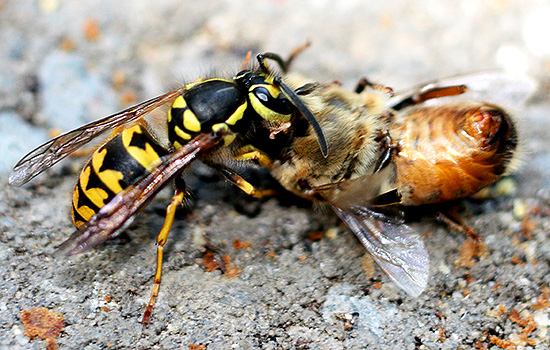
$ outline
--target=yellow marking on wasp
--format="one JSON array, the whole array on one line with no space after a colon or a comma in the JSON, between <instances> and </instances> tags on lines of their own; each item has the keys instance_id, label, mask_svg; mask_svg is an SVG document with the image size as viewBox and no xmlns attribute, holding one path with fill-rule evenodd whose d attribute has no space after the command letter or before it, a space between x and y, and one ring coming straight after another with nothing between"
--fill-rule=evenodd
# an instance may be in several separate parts
<instances>
[{"instance_id":1,"label":"yellow marking on wasp","mask_svg":"<svg viewBox=\"0 0 550 350\"><path fill-rule=\"evenodd\" d=\"M185 90L189 90L194 87L202 83L208 82L211 81L222 81L231 83L235 83L231 80L215 78L209 79L201 78L199 78L193 82L188 84L185 86Z\"/></svg>"},{"instance_id":2,"label":"yellow marking on wasp","mask_svg":"<svg viewBox=\"0 0 550 350\"><path fill-rule=\"evenodd\" d=\"M257 160L260 166L265 167L271 167L273 163L270 157L265 153L255 147L251 145L245 145L239 149L238 153L234 158L238 160L246 160L248 161L253 160Z\"/></svg>"},{"instance_id":3,"label":"yellow marking on wasp","mask_svg":"<svg viewBox=\"0 0 550 350\"><path fill-rule=\"evenodd\" d=\"M95 188L87 189L87 184L88 186L91 170L91 166L87 165L82 172L80 178L80 184L83 192L88 199L99 208L103 207L105 204L105 199L107 199L108 195L106 191L100 188ZM94 158L91 159L93 163ZM98 153L94 154L95 157ZM80 214L80 207L79 212Z\"/></svg>"},{"instance_id":4,"label":"yellow marking on wasp","mask_svg":"<svg viewBox=\"0 0 550 350\"><path fill-rule=\"evenodd\" d=\"M185 132L180 128L177 126L175 126L174 129L175 133L181 138L185 140L189 140L191 139L191 135Z\"/></svg>"},{"instance_id":5,"label":"yellow marking on wasp","mask_svg":"<svg viewBox=\"0 0 550 350\"><path fill-rule=\"evenodd\" d=\"M76 220L74 213L73 214L73 222L76 227L79 228L87 221L91 219L92 216L96 214L94 210L85 205L82 206L76 209L76 212L86 221Z\"/></svg>"},{"instance_id":6,"label":"yellow marking on wasp","mask_svg":"<svg viewBox=\"0 0 550 350\"><path fill-rule=\"evenodd\" d=\"M130 128L123 131L121 135L124 147L133 158L142 166L149 171L153 168L158 164L160 160L160 156L153 148L149 142L145 142L145 149L135 146L131 146L130 144L133 138L138 134L142 134L143 132L140 126L136 124L136 126Z\"/></svg>"},{"instance_id":7,"label":"yellow marking on wasp","mask_svg":"<svg viewBox=\"0 0 550 350\"><path fill-rule=\"evenodd\" d=\"M73 206L74 208L78 208L79 194L78 187L76 187L73 193L73 199L72 197L73 202Z\"/></svg>"},{"instance_id":8,"label":"yellow marking on wasp","mask_svg":"<svg viewBox=\"0 0 550 350\"><path fill-rule=\"evenodd\" d=\"M264 78L265 82L271 86L273 86L274 82L274 76L265 76Z\"/></svg>"},{"instance_id":9,"label":"yellow marking on wasp","mask_svg":"<svg viewBox=\"0 0 550 350\"><path fill-rule=\"evenodd\" d=\"M76 228L78 229L84 225L85 223L84 221L78 220L74 220L73 218L73 223Z\"/></svg>"},{"instance_id":10,"label":"yellow marking on wasp","mask_svg":"<svg viewBox=\"0 0 550 350\"><path fill-rule=\"evenodd\" d=\"M263 84L258 84L252 86L249 90L249 96L252 106L257 113L265 119L270 122L279 123L284 123L290 121L291 117L291 114L282 114L274 111L270 109L264 105L263 101L259 100L257 96L253 92L254 89L260 87L267 89L270 94L273 98L277 98L280 94L280 90L273 85Z\"/></svg>"},{"instance_id":11,"label":"yellow marking on wasp","mask_svg":"<svg viewBox=\"0 0 550 350\"><path fill-rule=\"evenodd\" d=\"M78 228L85 224L85 221L77 220L75 213L79 214L86 221L90 219L94 214L95 216L95 211L86 205L78 206L79 198L79 191L77 186L73 193L73 206L71 207L72 219L74 225Z\"/></svg>"},{"instance_id":12,"label":"yellow marking on wasp","mask_svg":"<svg viewBox=\"0 0 550 350\"><path fill-rule=\"evenodd\" d=\"M187 90L189 90L194 87L206 81L206 79L202 78L198 78L193 82L186 85L185 88Z\"/></svg>"},{"instance_id":13,"label":"yellow marking on wasp","mask_svg":"<svg viewBox=\"0 0 550 350\"><path fill-rule=\"evenodd\" d=\"M242 119L245 111L247 107L247 102L245 101L244 103L240 105L234 113L226 120L226 124L231 125L235 125L236 123L237 122Z\"/></svg>"},{"instance_id":14,"label":"yellow marking on wasp","mask_svg":"<svg viewBox=\"0 0 550 350\"><path fill-rule=\"evenodd\" d=\"M201 130L201 125L195 114L189 109L186 109L183 114L183 125L186 130L193 132L200 132Z\"/></svg>"},{"instance_id":15,"label":"yellow marking on wasp","mask_svg":"<svg viewBox=\"0 0 550 350\"><path fill-rule=\"evenodd\" d=\"M104 163L104 160L108 150L104 148L94 154L91 161L93 169L103 184L105 184L109 189L115 193L119 193L123 190L119 183L119 180L123 179L124 175L120 172L115 170L106 170L100 171L101 167ZM103 207L104 203L100 205L94 202L99 207Z\"/></svg>"},{"instance_id":16,"label":"yellow marking on wasp","mask_svg":"<svg viewBox=\"0 0 550 350\"><path fill-rule=\"evenodd\" d=\"M185 99L180 94L174 101L172 105L172 108L185 108L187 105Z\"/></svg>"},{"instance_id":17,"label":"yellow marking on wasp","mask_svg":"<svg viewBox=\"0 0 550 350\"><path fill-rule=\"evenodd\" d=\"M213 125L212 126L212 131L218 133L218 132L223 133L227 133L227 132L229 129L228 125L224 123L218 123Z\"/></svg>"},{"instance_id":18,"label":"yellow marking on wasp","mask_svg":"<svg viewBox=\"0 0 550 350\"><path fill-rule=\"evenodd\" d=\"M181 148L182 146L178 141L174 141L173 144L173 146L177 149Z\"/></svg>"},{"instance_id":19,"label":"yellow marking on wasp","mask_svg":"<svg viewBox=\"0 0 550 350\"><path fill-rule=\"evenodd\" d=\"M235 134L228 134L223 137L224 142L224 146L228 146L229 145L235 140L236 136Z\"/></svg>"}]
</instances>

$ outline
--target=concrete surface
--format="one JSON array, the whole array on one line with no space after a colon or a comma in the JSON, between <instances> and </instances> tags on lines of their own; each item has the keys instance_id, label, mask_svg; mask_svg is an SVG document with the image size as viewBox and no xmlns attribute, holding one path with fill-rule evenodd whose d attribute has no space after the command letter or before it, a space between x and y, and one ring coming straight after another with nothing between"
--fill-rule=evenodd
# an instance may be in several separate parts
<instances>
[{"instance_id":1,"label":"concrete surface","mask_svg":"<svg viewBox=\"0 0 550 350\"><path fill-rule=\"evenodd\" d=\"M550 137L549 85L550 59L550 3L536 0L448 1L208 1L109 1L10 0L0 2L0 173L0 349L45 349L45 341L24 337L20 311L41 306L63 313L67 327L57 342L62 349L169 349L203 345L208 349L489 349L507 348L548 349L550 262ZM196 165L188 175L196 193L190 209L181 211L167 245L162 288L151 326L138 323L150 292L155 256L154 238L162 223L169 192L161 193L122 236L74 259L53 259L54 248L72 233L69 210L72 187L83 159L69 159L20 189L6 185L10 167L25 153L47 139L50 128L66 129L116 111L132 101L138 102L207 73L235 73L248 50L287 53L308 39L314 44L295 62L294 70L321 81L338 79L351 88L362 75L399 90L436 78L489 69L529 74L541 85L527 106L512 106L523 121L523 163L509 180L516 190L481 201L469 199L461 203L466 221L478 230L487 248L480 258L468 259L467 238L445 226L426 219L411 225L424 235L431 259L431 278L427 291L414 300L399 290L377 269L373 272L361 244L335 217L285 195L257 202L224 183L207 168ZM231 280L218 271L207 272L200 263L205 239L228 254L242 272ZM255 183L271 185L264 173L253 172ZM248 249L234 249L233 239L251 243ZM312 241L306 234L322 230L324 238ZM356 320L346 325L345 317Z\"/></svg>"}]
</instances>

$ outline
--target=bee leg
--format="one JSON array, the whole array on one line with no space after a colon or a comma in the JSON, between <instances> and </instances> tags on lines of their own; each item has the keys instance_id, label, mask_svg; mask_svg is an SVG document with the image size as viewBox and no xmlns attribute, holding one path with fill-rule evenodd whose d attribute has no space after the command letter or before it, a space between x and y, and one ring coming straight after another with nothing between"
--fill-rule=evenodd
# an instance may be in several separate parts
<instances>
[{"instance_id":1,"label":"bee leg","mask_svg":"<svg viewBox=\"0 0 550 350\"><path fill-rule=\"evenodd\" d=\"M457 230L465 234L469 238L477 242L481 242L481 238L474 228L465 223L458 212L457 206L455 206L439 212L437 218L441 221L445 223L452 228Z\"/></svg>"},{"instance_id":2,"label":"bee leg","mask_svg":"<svg viewBox=\"0 0 550 350\"><path fill-rule=\"evenodd\" d=\"M269 52L257 54L257 59L259 63L260 69L265 73L270 73L268 68L265 63L265 59L270 59L275 61L279 66L283 73L287 73L293 60L294 60L297 55L310 46L311 43L308 41L304 44L299 46L293 50L287 60L283 60L281 56L275 53Z\"/></svg>"},{"instance_id":3,"label":"bee leg","mask_svg":"<svg viewBox=\"0 0 550 350\"><path fill-rule=\"evenodd\" d=\"M359 94L365 90L365 88L369 87L383 92L393 97L394 93L394 92L392 88L388 87L378 84L372 82L365 77L362 77L357 84L354 92Z\"/></svg>"},{"instance_id":4,"label":"bee leg","mask_svg":"<svg viewBox=\"0 0 550 350\"><path fill-rule=\"evenodd\" d=\"M241 69L241 70L245 70L246 69L251 57L251 53L253 52L249 51L248 51L246 56L245 59L245 60Z\"/></svg>"},{"instance_id":5,"label":"bee leg","mask_svg":"<svg viewBox=\"0 0 550 350\"><path fill-rule=\"evenodd\" d=\"M237 155L233 157L238 160L245 160L247 161L256 160L261 167L267 167L267 168L271 167L273 163L270 157L265 153L255 147L251 145L246 145L240 148Z\"/></svg>"},{"instance_id":6,"label":"bee leg","mask_svg":"<svg viewBox=\"0 0 550 350\"><path fill-rule=\"evenodd\" d=\"M140 322L144 324L150 323L150 319L160 288L162 271L163 257L163 247L167 240L169 232L174 220L176 210L181 204L185 196L185 187L176 182L177 188L171 202L168 206L166 212L165 221L157 237L157 265L154 280L154 285L151 294L150 300Z\"/></svg>"},{"instance_id":7,"label":"bee leg","mask_svg":"<svg viewBox=\"0 0 550 350\"><path fill-rule=\"evenodd\" d=\"M394 150L398 147L394 144L392 140L388 130L384 131L378 138L378 142L379 142L382 149L382 152L379 157L375 165L373 173L376 173L380 171L390 164L392 159Z\"/></svg>"},{"instance_id":8,"label":"bee leg","mask_svg":"<svg viewBox=\"0 0 550 350\"><path fill-rule=\"evenodd\" d=\"M436 87L430 88L423 91L416 92L405 98L396 104L391 107L395 110L400 110L410 106L422 103L428 100L437 98L455 96L459 95L465 92L468 88L464 85L453 85L455 86Z\"/></svg>"},{"instance_id":9,"label":"bee leg","mask_svg":"<svg viewBox=\"0 0 550 350\"><path fill-rule=\"evenodd\" d=\"M313 92L319 85L318 83L307 83L302 86L298 88L295 90L295 94L299 96L304 96L309 94Z\"/></svg>"},{"instance_id":10,"label":"bee leg","mask_svg":"<svg viewBox=\"0 0 550 350\"><path fill-rule=\"evenodd\" d=\"M235 185L247 194L255 198L262 198L266 196L270 196L274 195L277 191L271 189L265 190L259 190L257 189L233 170L222 165L215 164L217 165L212 166L225 178L230 182Z\"/></svg>"}]
</instances>

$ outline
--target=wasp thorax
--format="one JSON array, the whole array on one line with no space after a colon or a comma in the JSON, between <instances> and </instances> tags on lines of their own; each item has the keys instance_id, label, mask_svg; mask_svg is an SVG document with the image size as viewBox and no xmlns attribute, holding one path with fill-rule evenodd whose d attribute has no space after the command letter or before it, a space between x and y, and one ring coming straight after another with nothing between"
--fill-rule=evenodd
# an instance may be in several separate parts
<instances>
[{"instance_id":1,"label":"wasp thorax","mask_svg":"<svg viewBox=\"0 0 550 350\"><path fill-rule=\"evenodd\" d=\"M212 132L214 127L219 128L220 123L226 124L230 127L235 126L239 120L243 117L247 104L246 100L240 91L238 86L230 81L219 79L212 79L193 86L175 99L168 114L168 133L170 142L177 148L189 141L195 135L201 132Z\"/></svg>"}]
</instances>

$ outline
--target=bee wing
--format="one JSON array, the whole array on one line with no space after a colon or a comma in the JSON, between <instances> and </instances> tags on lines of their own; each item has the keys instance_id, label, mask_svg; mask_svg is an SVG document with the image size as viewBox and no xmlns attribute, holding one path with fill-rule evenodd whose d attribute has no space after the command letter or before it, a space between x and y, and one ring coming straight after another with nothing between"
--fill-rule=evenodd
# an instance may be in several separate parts
<instances>
[{"instance_id":1,"label":"bee wing","mask_svg":"<svg viewBox=\"0 0 550 350\"><path fill-rule=\"evenodd\" d=\"M324 200L339 208L349 208L354 206L367 207L382 205L398 204L401 200L398 194L395 182L396 172L395 164L390 164L376 173L364 175L354 179L347 179L341 182L331 183L313 188Z\"/></svg>"},{"instance_id":2,"label":"bee wing","mask_svg":"<svg viewBox=\"0 0 550 350\"><path fill-rule=\"evenodd\" d=\"M376 262L400 288L412 296L418 296L427 286L429 271L429 259L427 251L420 236L408 226L401 221L390 217L365 207L352 207L348 209L332 206L334 210L341 219L355 234Z\"/></svg>"},{"instance_id":3,"label":"bee wing","mask_svg":"<svg viewBox=\"0 0 550 350\"><path fill-rule=\"evenodd\" d=\"M201 154L213 148L221 139L223 135L214 133L198 135L175 152L163 158L161 163L153 170L134 185L127 188L119 193L83 226L72 234L70 238L61 245L58 249L57 255L72 255L84 252L115 236L127 227L136 213L141 209L173 178L187 167Z\"/></svg>"},{"instance_id":4,"label":"bee wing","mask_svg":"<svg viewBox=\"0 0 550 350\"><path fill-rule=\"evenodd\" d=\"M39 146L22 158L15 166L9 178L10 185L20 186L26 183L76 150L101 134L105 131L138 119L146 114L172 100L184 91L184 88L179 88L119 112L65 133Z\"/></svg>"},{"instance_id":5,"label":"bee wing","mask_svg":"<svg viewBox=\"0 0 550 350\"><path fill-rule=\"evenodd\" d=\"M474 100L487 102L507 106L517 106L526 102L533 94L537 88L537 84L534 79L526 75L517 75L496 71L487 71L442 79L423 84L403 93L397 95L389 100L389 106L393 108L406 100L427 92L448 87L461 86L465 86L465 92L449 96L445 95L432 97L425 101L419 101L429 105L436 105L446 103L450 100ZM415 103L406 103L407 106Z\"/></svg>"}]
</instances>

